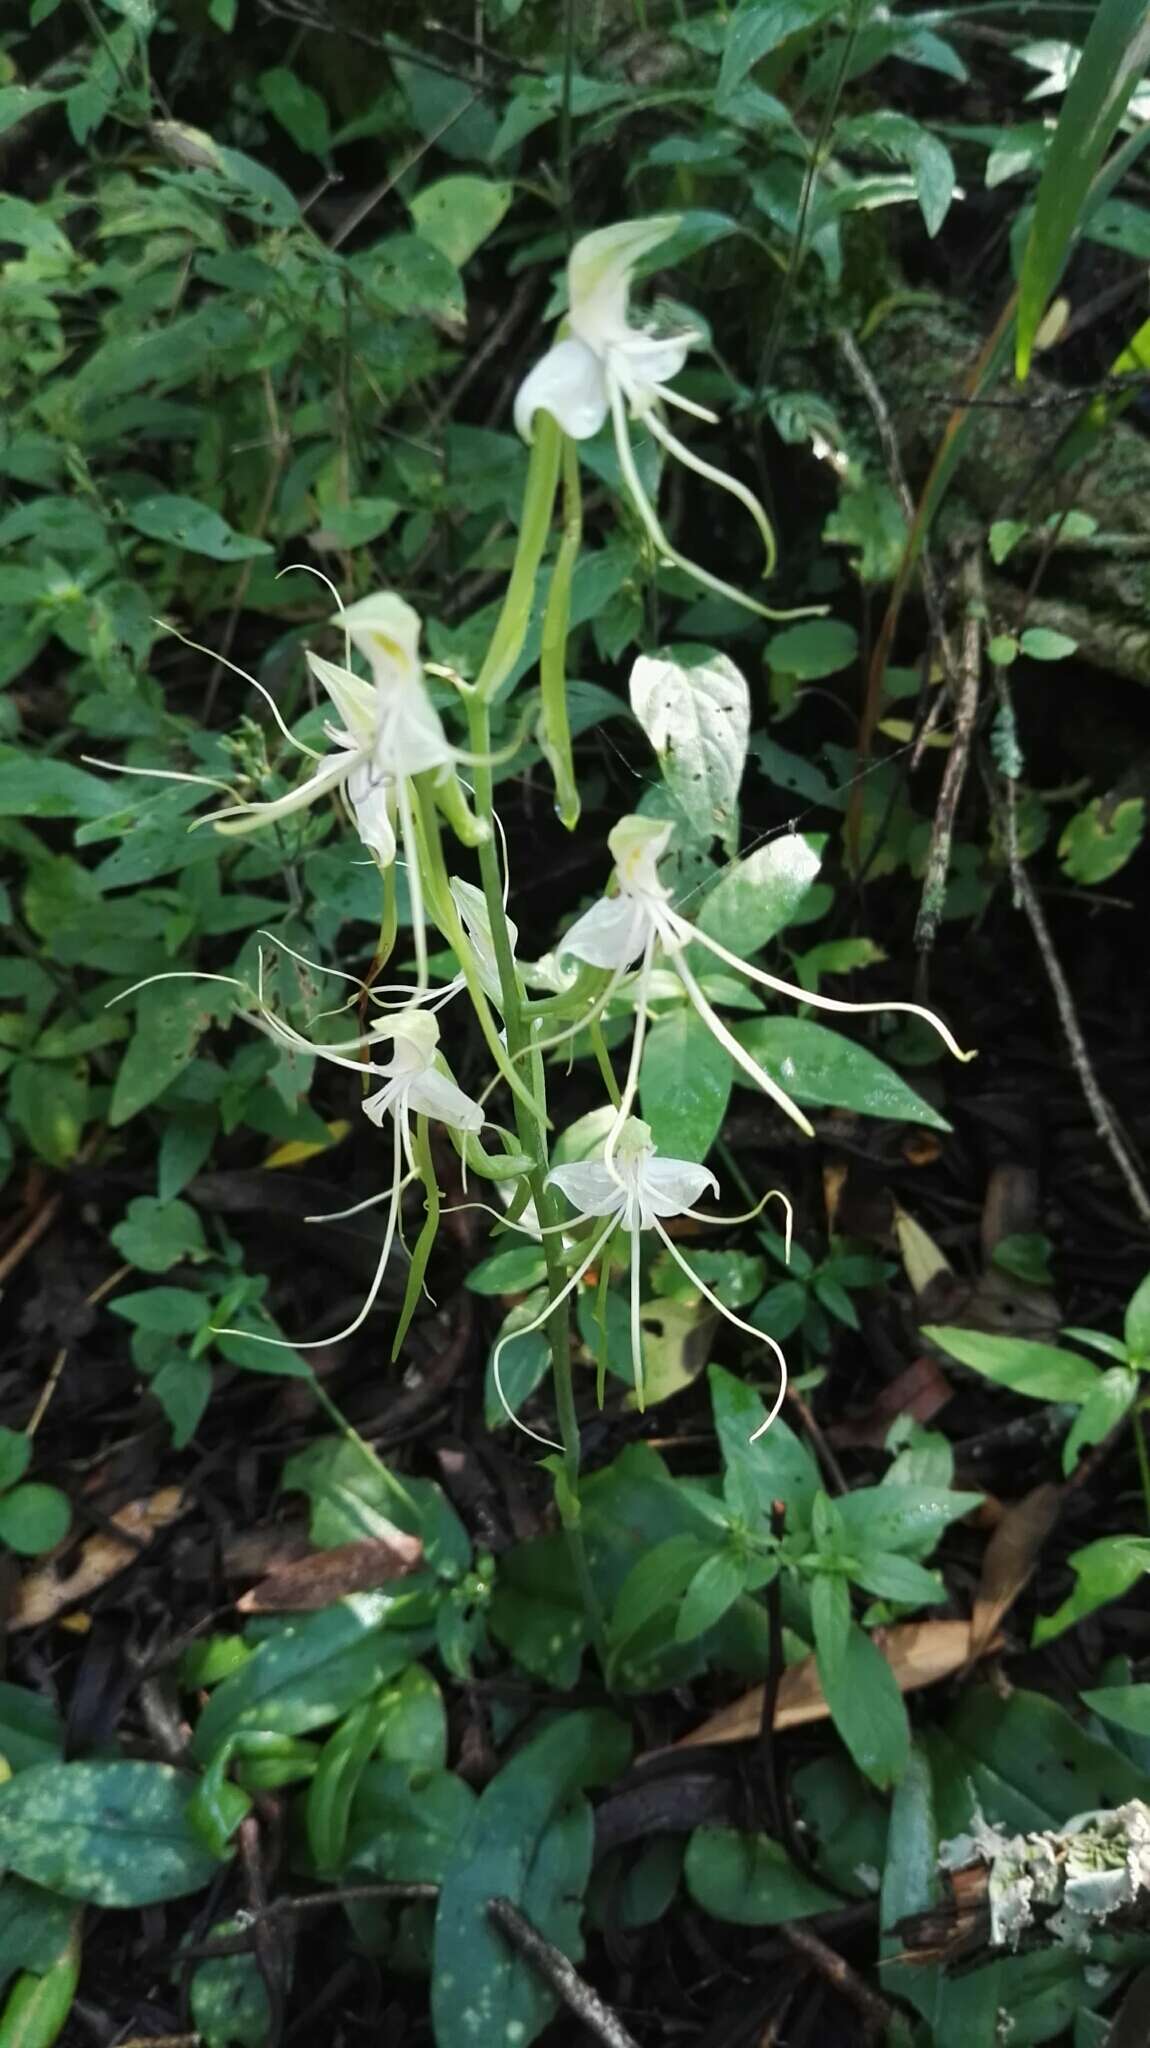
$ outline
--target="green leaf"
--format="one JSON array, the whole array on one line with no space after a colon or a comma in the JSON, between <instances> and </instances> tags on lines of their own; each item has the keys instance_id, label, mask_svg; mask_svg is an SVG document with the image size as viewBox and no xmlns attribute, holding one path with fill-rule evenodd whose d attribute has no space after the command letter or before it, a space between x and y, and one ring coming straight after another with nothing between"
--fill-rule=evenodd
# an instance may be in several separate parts
<instances>
[{"instance_id":1,"label":"green leaf","mask_svg":"<svg viewBox=\"0 0 1150 2048\"><path fill-rule=\"evenodd\" d=\"M158 494L137 500L125 509L125 521L143 535L181 549L224 562L243 561L275 552L269 542L237 533L216 510L194 499L178 495Z\"/></svg>"},{"instance_id":2,"label":"green leaf","mask_svg":"<svg viewBox=\"0 0 1150 2048\"><path fill-rule=\"evenodd\" d=\"M833 1031L803 1019L773 1017L756 1019L735 1028L735 1037L768 1074L798 1102L807 1106L838 1107L889 1120L919 1123L945 1132L950 1125L911 1089L894 1070L867 1049ZM739 1070L734 1076L737 1083L751 1085Z\"/></svg>"},{"instance_id":3,"label":"green leaf","mask_svg":"<svg viewBox=\"0 0 1150 2048\"><path fill-rule=\"evenodd\" d=\"M32 1447L30 1439L25 1434L0 1426L0 1492L6 1491L22 1478L31 1460Z\"/></svg>"},{"instance_id":4,"label":"green leaf","mask_svg":"<svg viewBox=\"0 0 1150 2048\"><path fill-rule=\"evenodd\" d=\"M31 1986L42 1983L69 1951L77 1917L75 1908L64 1900L11 1874L0 1880L0 1993L18 1971L32 1973ZM31 2017L26 2006L17 2014L9 2003L0 2020L0 2043L3 2048L49 2048L57 2038L63 2019L57 2014L58 2025L39 2034L26 2025Z\"/></svg>"},{"instance_id":5,"label":"green leaf","mask_svg":"<svg viewBox=\"0 0 1150 2048\"><path fill-rule=\"evenodd\" d=\"M762 58L778 49L788 38L811 28L836 10L837 0L740 0L726 27L718 86L719 101L732 92Z\"/></svg>"},{"instance_id":6,"label":"green leaf","mask_svg":"<svg viewBox=\"0 0 1150 2048\"><path fill-rule=\"evenodd\" d=\"M855 1557L851 1569L852 1581L877 1598L913 1606L934 1605L946 1598L945 1588L938 1573L930 1572L910 1558L894 1553L864 1550Z\"/></svg>"},{"instance_id":7,"label":"green leaf","mask_svg":"<svg viewBox=\"0 0 1150 2048\"><path fill-rule=\"evenodd\" d=\"M546 1291L539 1289L511 1308L504 1320L488 1355L485 1380L484 1411L487 1426L491 1429L508 1426L507 1414L496 1387L492 1362L496 1345L505 1335L511 1337L500 1357L499 1374L505 1400L514 1416L545 1377L551 1363L551 1352L545 1326L517 1335L546 1307Z\"/></svg>"},{"instance_id":8,"label":"green leaf","mask_svg":"<svg viewBox=\"0 0 1150 2048\"><path fill-rule=\"evenodd\" d=\"M326 155L331 145L331 132L327 106L321 95L286 67L275 67L260 73L256 87L264 103L300 150L321 157Z\"/></svg>"},{"instance_id":9,"label":"green leaf","mask_svg":"<svg viewBox=\"0 0 1150 2048\"><path fill-rule=\"evenodd\" d=\"M1101 1372L1098 1382L1082 1405L1063 1446L1062 1463L1064 1475L1072 1471L1080 1453L1087 1446L1101 1442L1131 1409L1138 1396L1141 1384L1138 1374L1127 1366L1114 1366Z\"/></svg>"},{"instance_id":10,"label":"green leaf","mask_svg":"<svg viewBox=\"0 0 1150 2048\"><path fill-rule=\"evenodd\" d=\"M85 1064L43 1066L33 1061L19 1062L9 1076L8 1113L39 1157L56 1167L65 1167L75 1159L82 1141L89 1096L88 1076Z\"/></svg>"},{"instance_id":11,"label":"green leaf","mask_svg":"<svg viewBox=\"0 0 1150 2048\"><path fill-rule=\"evenodd\" d=\"M641 1115L650 1126L658 1152L669 1157L702 1162L722 1127L732 1085L732 1062L693 1009L685 1005L649 1029L640 1067Z\"/></svg>"},{"instance_id":12,"label":"green leaf","mask_svg":"<svg viewBox=\"0 0 1150 2048\"><path fill-rule=\"evenodd\" d=\"M292 1624L259 1645L247 1663L217 1688L199 1721L191 1749L198 1760L208 1761L228 1737L243 1729L258 1728L291 1735L302 1734L337 1719L384 1684L410 1661L413 1651L411 1632L386 1626L394 1611L401 1612L404 1596L381 1591L348 1596L335 1605Z\"/></svg>"},{"instance_id":13,"label":"green leaf","mask_svg":"<svg viewBox=\"0 0 1150 2048\"><path fill-rule=\"evenodd\" d=\"M991 523L988 535L988 545L992 560L998 567L1002 564L1017 545L1026 536L1030 529L1026 522L1012 519L1003 519Z\"/></svg>"},{"instance_id":14,"label":"green leaf","mask_svg":"<svg viewBox=\"0 0 1150 2048\"><path fill-rule=\"evenodd\" d=\"M1034 627L1024 629L1021 634L1019 644L1021 651L1033 659L1041 661L1058 661L1066 658L1076 652L1077 642L1065 634L1049 628Z\"/></svg>"},{"instance_id":15,"label":"green leaf","mask_svg":"<svg viewBox=\"0 0 1150 2048\"><path fill-rule=\"evenodd\" d=\"M117 1073L108 1115L113 1128L126 1122L158 1097L190 1062L200 1036L221 1013L226 1015L232 1004L220 1004L220 984L207 984L201 988L164 983L143 989L136 1008L135 1029Z\"/></svg>"},{"instance_id":16,"label":"green leaf","mask_svg":"<svg viewBox=\"0 0 1150 2048\"><path fill-rule=\"evenodd\" d=\"M725 869L704 899L696 921L699 930L742 958L752 955L790 924L807 895L821 868L823 837L784 833Z\"/></svg>"},{"instance_id":17,"label":"green leaf","mask_svg":"<svg viewBox=\"0 0 1150 2048\"><path fill-rule=\"evenodd\" d=\"M200 1219L194 1209L180 1201L163 1202L154 1197L142 1196L130 1202L125 1221L111 1230L111 1240L126 1261L145 1272L160 1273L185 1260L202 1261L208 1257L208 1249Z\"/></svg>"},{"instance_id":18,"label":"green leaf","mask_svg":"<svg viewBox=\"0 0 1150 2048\"><path fill-rule=\"evenodd\" d=\"M782 1499L787 1511L787 1526L792 1530L809 1522L813 1502L820 1485L818 1468L809 1452L781 1416L754 1445L749 1440L765 1421L767 1409L755 1391L719 1365L710 1365L707 1374L716 1429L727 1474L737 1482L738 1500L757 1499L763 1527L768 1525L773 1500Z\"/></svg>"},{"instance_id":19,"label":"green leaf","mask_svg":"<svg viewBox=\"0 0 1150 2048\"><path fill-rule=\"evenodd\" d=\"M256 1955L249 1953L209 1958L197 1964L190 1977L189 1994L192 2022L205 2048L264 2048L271 2037L273 2018L268 1991ZM226 1939L242 1932L242 1922L235 1920L219 1922L209 1929L209 1940ZM212 12L216 19L219 0L214 0Z\"/></svg>"},{"instance_id":20,"label":"green leaf","mask_svg":"<svg viewBox=\"0 0 1150 2048\"><path fill-rule=\"evenodd\" d=\"M693 829L704 838L718 837L733 851L739 789L746 757L750 723L750 699L746 680L728 657L708 647L685 643L636 660L630 677L630 703L657 756L668 788L681 805Z\"/></svg>"},{"instance_id":21,"label":"green leaf","mask_svg":"<svg viewBox=\"0 0 1150 2048\"><path fill-rule=\"evenodd\" d=\"M869 1635L851 1622L841 1657L827 1665L821 1655L817 1658L820 1681L836 1727L859 1769L882 1791L898 1783L910 1759L910 1735L905 1706L889 1664Z\"/></svg>"},{"instance_id":22,"label":"green leaf","mask_svg":"<svg viewBox=\"0 0 1150 2048\"><path fill-rule=\"evenodd\" d=\"M836 1501L846 1545L850 1550L878 1550L922 1557L929 1554L946 1528L982 1505L982 1496L974 1492L951 1491L944 1487L917 1485L886 1480L881 1485L857 1488Z\"/></svg>"},{"instance_id":23,"label":"green leaf","mask_svg":"<svg viewBox=\"0 0 1150 2048\"><path fill-rule=\"evenodd\" d=\"M64 1731L62 1722L48 1701L24 1687L0 1681L0 1755L13 1773L24 1771L30 1766L51 1760L59 1755L63 1748Z\"/></svg>"},{"instance_id":24,"label":"green leaf","mask_svg":"<svg viewBox=\"0 0 1150 2048\"><path fill-rule=\"evenodd\" d=\"M945 1779L940 1773L940 1796L950 1797L966 1783L967 1812L954 1815L958 1825L946 1824L951 1834L967 1826L970 1802L976 1799L989 1820L1012 1831L1059 1827L1078 1813L1146 1798L1146 1780L1142 1772L1107 1741L1088 1734L1071 1714L1048 1697L1019 1689L1003 1699L988 1685L968 1685L946 1727L947 1749L943 1752Z\"/></svg>"},{"instance_id":25,"label":"green leaf","mask_svg":"<svg viewBox=\"0 0 1150 2048\"><path fill-rule=\"evenodd\" d=\"M109 787L108 782L69 762L45 755L30 756L27 750L0 746L0 817L56 817L99 818L118 807L119 795Z\"/></svg>"},{"instance_id":26,"label":"green leaf","mask_svg":"<svg viewBox=\"0 0 1150 2048\"><path fill-rule=\"evenodd\" d=\"M472 1291L483 1296L496 1296L522 1294L538 1286L546 1276L546 1261L542 1246L534 1244L518 1244L492 1254L478 1264L467 1276L466 1285Z\"/></svg>"},{"instance_id":27,"label":"green leaf","mask_svg":"<svg viewBox=\"0 0 1150 2048\"><path fill-rule=\"evenodd\" d=\"M165 1336L195 1335L209 1322L212 1312L212 1303L208 1296L189 1289L158 1287L116 1297L109 1305L113 1312L122 1316L139 1329Z\"/></svg>"},{"instance_id":28,"label":"green leaf","mask_svg":"<svg viewBox=\"0 0 1150 2048\"><path fill-rule=\"evenodd\" d=\"M187 1819L187 1805L196 1781L164 1764L128 1761L47 1763L34 1766L0 1787L0 1863L32 1882L72 1899L113 1908L137 1907L181 1897L204 1888L218 1872L219 1861L207 1851Z\"/></svg>"},{"instance_id":29,"label":"green leaf","mask_svg":"<svg viewBox=\"0 0 1150 2048\"><path fill-rule=\"evenodd\" d=\"M845 1578L840 1571L820 1571L809 1582L810 1613L820 1677L825 1691L828 1675L838 1673L846 1654L849 1634L852 1625L849 1589Z\"/></svg>"},{"instance_id":30,"label":"green leaf","mask_svg":"<svg viewBox=\"0 0 1150 2048\"><path fill-rule=\"evenodd\" d=\"M1127 1351L1132 1365L1141 1366L1150 1362L1150 1274L1147 1274L1129 1301L1125 1315L1124 1334Z\"/></svg>"},{"instance_id":31,"label":"green leaf","mask_svg":"<svg viewBox=\"0 0 1150 2048\"><path fill-rule=\"evenodd\" d=\"M57 1488L36 1481L20 1485L0 1497L0 1542L25 1557L39 1555L55 1547L67 1534L72 1519L68 1498Z\"/></svg>"},{"instance_id":32,"label":"green leaf","mask_svg":"<svg viewBox=\"0 0 1150 2048\"><path fill-rule=\"evenodd\" d=\"M688 1843L684 1872L688 1889L697 1906L716 1919L744 1926L773 1926L833 1909L834 1897L793 1865L781 1843L766 1835L738 1833L735 1829L704 1827L694 1830Z\"/></svg>"},{"instance_id":33,"label":"green leaf","mask_svg":"<svg viewBox=\"0 0 1150 2048\"><path fill-rule=\"evenodd\" d=\"M502 222L512 202L513 185L475 176L462 175L445 178L420 191L409 204L416 232L457 266L461 268Z\"/></svg>"},{"instance_id":34,"label":"green leaf","mask_svg":"<svg viewBox=\"0 0 1150 2048\"><path fill-rule=\"evenodd\" d=\"M432 1982L432 2016L437 2041L462 2044L473 2038L528 2047L555 2011L556 1997L492 1927L486 1910L492 1897L506 1897L521 1908L541 1934L577 1963L582 1953L580 1901L590 1871L591 1843L590 1812L580 1794L587 1784L613 1781L626 1766L630 1743L624 1724L604 1710L586 1710L561 1716L517 1752L482 1793L441 1889L435 1927ZM563 1814L575 1816L564 1829Z\"/></svg>"},{"instance_id":35,"label":"green leaf","mask_svg":"<svg viewBox=\"0 0 1150 2048\"><path fill-rule=\"evenodd\" d=\"M841 671L854 663L858 653L858 637L856 629L847 622L834 619L809 620L773 635L767 645L766 658L772 670L802 680L815 680Z\"/></svg>"},{"instance_id":36,"label":"green leaf","mask_svg":"<svg viewBox=\"0 0 1150 2048\"><path fill-rule=\"evenodd\" d=\"M1016 375L1025 379L1039 326L1087 203L1090 186L1124 114L1150 51L1150 25L1143 0L1099 0L1078 65L1069 86L1039 184L1031 228L1021 266L1016 344Z\"/></svg>"},{"instance_id":37,"label":"green leaf","mask_svg":"<svg viewBox=\"0 0 1150 2048\"><path fill-rule=\"evenodd\" d=\"M0 135L21 122L29 115L50 104L61 96L57 93L17 84L0 85Z\"/></svg>"},{"instance_id":38,"label":"green leaf","mask_svg":"<svg viewBox=\"0 0 1150 2048\"><path fill-rule=\"evenodd\" d=\"M1037 1341L995 1335L949 1326L923 1326L922 1335L953 1358L992 1381L1026 1397L1051 1402L1084 1402L1099 1384L1099 1369L1075 1354Z\"/></svg>"},{"instance_id":39,"label":"green leaf","mask_svg":"<svg viewBox=\"0 0 1150 2048\"><path fill-rule=\"evenodd\" d=\"M1124 867L1141 843L1145 824L1145 799L1132 796L1114 804L1108 799L1094 799L1067 822L1059 839L1058 852L1062 866L1071 879L1087 886L1095 885L1109 879Z\"/></svg>"},{"instance_id":40,"label":"green leaf","mask_svg":"<svg viewBox=\"0 0 1150 2048\"><path fill-rule=\"evenodd\" d=\"M1150 1684L1133 1684L1099 1688L1081 1693L1082 1703L1104 1719L1129 1732L1141 1736L1150 1736Z\"/></svg>"},{"instance_id":41,"label":"green leaf","mask_svg":"<svg viewBox=\"0 0 1150 2048\"><path fill-rule=\"evenodd\" d=\"M728 1611L744 1591L746 1580L745 1561L730 1550L722 1550L705 1560L697 1569L685 1590L675 1623L675 1641L682 1643L690 1642L714 1626Z\"/></svg>"},{"instance_id":42,"label":"green leaf","mask_svg":"<svg viewBox=\"0 0 1150 2048\"><path fill-rule=\"evenodd\" d=\"M448 1877L460 1840L473 1821L477 1795L453 1772L412 1762L369 1763L355 1792L344 1870L390 1883L441 1883Z\"/></svg>"},{"instance_id":43,"label":"green leaf","mask_svg":"<svg viewBox=\"0 0 1150 2048\"><path fill-rule=\"evenodd\" d=\"M1053 1614L1037 1617L1032 1641L1036 1647L1063 1633L1100 1607L1124 1594L1150 1569L1150 1540L1131 1536L1118 1536L1098 1540L1073 1553L1068 1561L1076 1574L1076 1584L1071 1594Z\"/></svg>"}]
</instances>

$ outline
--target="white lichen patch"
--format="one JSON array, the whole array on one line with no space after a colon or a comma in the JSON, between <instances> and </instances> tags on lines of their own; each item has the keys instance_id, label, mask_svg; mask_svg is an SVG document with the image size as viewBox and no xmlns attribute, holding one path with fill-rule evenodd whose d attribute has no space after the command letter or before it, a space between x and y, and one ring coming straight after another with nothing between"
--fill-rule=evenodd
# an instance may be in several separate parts
<instances>
[{"instance_id":1,"label":"white lichen patch","mask_svg":"<svg viewBox=\"0 0 1150 2048\"><path fill-rule=\"evenodd\" d=\"M1135 1799L1116 1809L1082 1813L1059 1830L1007 1835L976 1812L970 1831L939 1846L942 1867L955 1871L981 1861L987 1868L992 1946L1016 1949L1025 1930L1036 1925L1065 1945L1087 1953L1093 1932L1115 1912L1133 1905L1142 1893L1150 1893L1150 1807Z\"/></svg>"}]
</instances>

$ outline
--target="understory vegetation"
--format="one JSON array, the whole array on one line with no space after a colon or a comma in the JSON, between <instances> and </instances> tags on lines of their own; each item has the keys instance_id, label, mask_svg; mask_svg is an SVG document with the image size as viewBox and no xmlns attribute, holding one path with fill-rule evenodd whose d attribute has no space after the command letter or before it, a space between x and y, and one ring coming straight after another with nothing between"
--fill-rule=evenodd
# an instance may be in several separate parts
<instances>
[{"instance_id":1,"label":"understory vegetation","mask_svg":"<svg viewBox=\"0 0 1150 2048\"><path fill-rule=\"evenodd\" d=\"M280 2048L280 2043L737 2048L888 2041L896 2048L1132 2048L1150 2029L1150 1067L1146 1064L1150 263L1150 11L1136 0L914 6L907 0L446 0L433 19L382 0L32 0L0 25L0 1288L0 2048Z\"/></svg>"}]
</instances>

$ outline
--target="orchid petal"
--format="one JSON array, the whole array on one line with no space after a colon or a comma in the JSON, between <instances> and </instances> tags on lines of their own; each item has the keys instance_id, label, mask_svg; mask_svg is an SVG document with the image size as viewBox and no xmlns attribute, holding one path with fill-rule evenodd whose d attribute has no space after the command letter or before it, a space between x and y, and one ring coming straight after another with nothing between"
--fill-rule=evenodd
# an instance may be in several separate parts
<instances>
[{"instance_id":1,"label":"orchid petal","mask_svg":"<svg viewBox=\"0 0 1150 2048\"><path fill-rule=\"evenodd\" d=\"M450 1127L466 1132L478 1133L482 1130L485 1120L482 1109L447 1076L433 1069L408 1084L405 1091L405 1101L410 1108Z\"/></svg>"},{"instance_id":2,"label":"orchid petal","mask_svg":"<svg viewBox=\"0 0 1150 2048\"><path fill-rule=\"evenodd\" d=\"M326 759L319 770L297 789L278 799L241 805L208 814L196 823L214 823L221 833L236 835L259 829L309 807L344 781L354 763L354 756L340 755Z\"/></svg>"},{"instance_id":3,"label":"orchid petal","mask_svg":"<svg viewBox=\"0 0 1150 2048\"><path fill-rule=\"evenodd\" d=\"M681 1160L655 1156L646 1161L639 1177L639 1188L644 1207L659 1217L670 1217L683 1213L694 1205L708 1188L718 1197L719 1185L714 1173L704 1166Z\"/></svg>"},{"instance_id":4,"label":"orchid petal","mask_svg":"<svg viewBox=\"0 0 1150 2048\"><path fill-rule=\"evenodd\" d=\"M382 762L386 753L387 763L398 774L408 777L446 765L453 759L454 751L445 733L439 716L421 682L403 693L381 722L376 747L376 758Z\"/></svg>"},{"instance_id":5,"label":"orchid petal","mask_svg":"<svg viewBox=\"0 0 1150 2048\"><path fill-rule=\"evenodd\" d=\"M523 440L531 442L535 412L542 410L551 414L565 433L575 440L588 439L600 431L607 418L609 406L606 378L600 358L586 342L573 336L555 343L528 374L517 393L514 405L514 422Z\"/></svg>"},{"instance_id":6,"label":"orchid petal","mask_svg":"<svg viewBox=\"0 0 1150 2048\"><path fill-rule=\"evenodd\" d=\"M596 1162L581 1162L554 1168L547 1175L547 1184L557 1186L575 1210L584 1217L621 1214L627 1202L627 1190L606 1165Z\"/></svg>"},{"instance_id":7,"label":"orchid petal","mask_svg":"<svg viewBox=\"0 0 1150 2048\"><path fill-rule=\"evenodd\" d=\"M358 755L348 776L346 793L354 814L357 832L363 845L372 853L383 867L389 867L395 861L397 844L391 811L395 796L395 784L392 778L376 773L369 758Z\"/></svg>"},{"instance_id":8,"label":"orchid petal","mask_svg":"<svg viewBox=\"0 0 1150 2048\"><path fill-rule=\"evenodd\" d=\"M682 371L691 349L703 339L700 329L687 329L675 334L660 336L636 329L611 344L612 367L638 415L645 417L661 395L659 388Z\"/></svg>"},{"instance_id":9,"label":"orchid petal","mask_svg":"<svg viewBox=\"0 0 1150 2048\"><path fill-rule=\"evenodd\" d=\"M399 686L422 681L418 649L422 623L416 611L395 593L381 592L372 594L341 610L331 622L341 627L370 664L375 686Z\"/></svg>"},{"instance_id":10,"label":"orchid petal","mask_svg":"<svg viewBox=\"0 0 1150 2048\"><path fill-rule=\"evenodd\" d=\"M634 270L643 257L669 239L681 222L678 215L664 215L619 223L582 236L572 248L567 267L570 319L573 330L595 349L626 329L628 293Z\"/></svg>"},{"instance_id":11,"label":"orchid petal","mask_svg":"<svg viewBox=\"0 0 1150 2048\"><path fill-rule=\"evenodd\" d=\"M642 955L650 929L650 915L644 904L628 896L623 895L613 898L603 898L582 915L560 939L557 949L558 956L570 954L595 967L625 969Z\"/></svg>"},{"instance_id":12,"label":"orchid petal","mask_svg":"<svg viewBox=\"0 0 1150 2048\"><path fill-rule=\"evenodd\" d=\"M764 543L766 559L763 575L770 576L776 564L777 548L774 532L765 509L752 491L735 477L711 464L695 454L664 424L655 411L647 415L647 424L654 437L683 465L726 491L744 505L754 519Z\"/></svg>"},{"instance_id":13,"label":"orchid petal","mask_svg":"<svg viewBox=\"0 0 1150 2048\"><path fill-rule=\"evenodd\" d=\"M347 668L324 659L309 650L305 655L310 672L330 698L355 745L364 750L370 749L375 736L379 713L379 701L374 686Z\"/></svg>"}]
</instances>

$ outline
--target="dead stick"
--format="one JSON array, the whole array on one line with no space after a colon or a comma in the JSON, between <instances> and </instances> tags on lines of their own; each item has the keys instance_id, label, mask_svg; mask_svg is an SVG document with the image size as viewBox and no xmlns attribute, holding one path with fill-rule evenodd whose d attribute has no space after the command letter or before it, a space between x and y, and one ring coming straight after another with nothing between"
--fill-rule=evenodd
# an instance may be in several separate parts
<instances>
[{"instance_id":1,"label":"dead stick","mask_svg":"<svg viewBox=\"0 0 1150 2048\"><path fill-rule=\"evenodd\" d=\"M924 955L933 947L944 905L957 810L965 780L978 705L982 630L979 600L981 586L976 557L967 563L963 581L967 602L958 672L951 684L955 726L932 825L921 898L914 936L918 951Z\"/></svg>"},{"instance_id":2,"label":"dead stick","mask_svg":"<svg viewBox=\"0 0 1150 2048\"><path fill-rule=\"evenodd\" d=\"M607 2048L638 2048L638 2044L616 2015L578 1974L566 1956L543 1936L508 1898L498 1897L488 1902L487 1913L508 1942L536 1971L567 2006Z\"/></svg>"},{"instance_id":3,"label":"dead stick","mask_svg":"<svg viewBox=\"0 0 1150 2048\"><path fill-rule=\"evenodd\" d=\"M785 1941L808 1961L818 1974L855 2007L862 2016L867 2035L886 2039L894 2019L894 2011L887 2001L873 1991L845 1959L806 1926L792 1923L780 1925L778 1932Z\"/></svg>"}]
</instances>

